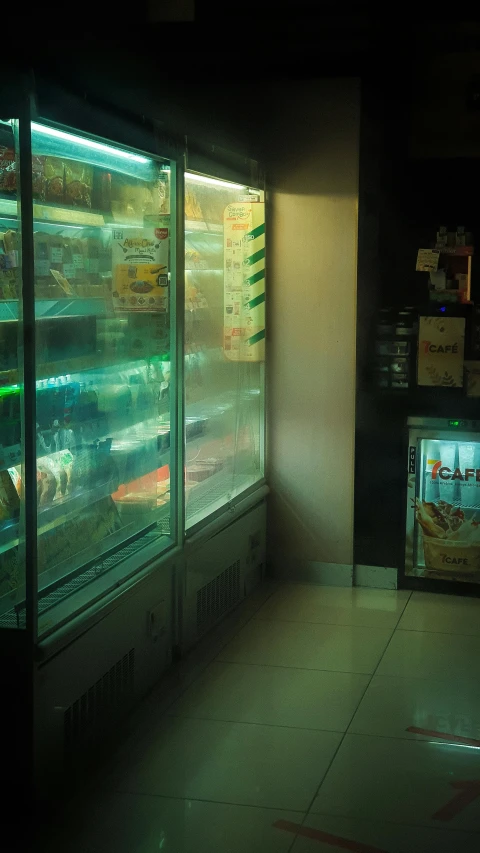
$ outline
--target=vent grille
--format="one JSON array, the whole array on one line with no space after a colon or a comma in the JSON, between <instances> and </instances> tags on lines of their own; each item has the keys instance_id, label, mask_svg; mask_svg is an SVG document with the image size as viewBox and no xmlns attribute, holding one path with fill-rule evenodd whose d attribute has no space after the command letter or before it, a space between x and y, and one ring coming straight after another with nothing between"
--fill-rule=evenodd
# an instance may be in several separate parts
<instances>
[{"instance_id":1,"label":"vent grille","mask_svg":"<svg viewBox=\"0 0 480 853\"><path fill-rule=\"evenodd\" d=\"M197 592L197 635L202 634L210 627L225 613L240 600L240 560L237 560L216 577Z\"/></svg>"},{"instance_id":2,"label":"vent grille","mask_svg":"<svg viewBox=\"0 0 480 853\"><path fill-rule=\"evenodd\" d=\"M64 712L64 732L66 753L71 755L75 753L94 742L104 728L128 709L134 696L135 649L131 649Z\"/></svg>"}]
</instances>

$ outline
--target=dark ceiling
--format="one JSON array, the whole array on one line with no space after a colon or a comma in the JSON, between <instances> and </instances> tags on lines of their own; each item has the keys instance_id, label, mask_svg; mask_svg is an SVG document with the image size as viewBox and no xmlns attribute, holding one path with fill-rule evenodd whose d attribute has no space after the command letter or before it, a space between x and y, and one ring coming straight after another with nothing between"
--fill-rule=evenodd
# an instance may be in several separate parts
<instances>
[{"instance_id":1,"label":"dark ceiling","mask_svg":"<svg viewBox=\"0 0 480 853\"><path fill-rule=\"evenodd\" d=\"M344 4L342 15L323 15L324 3L299 1L288 5L257 0L253 3L221 3L216 0L195 0L195 21L171 23L172 2L162 4L162 0L137 0L134 17L128 12L112 13L112 5L83 1L78 26L62 27L62 37L42 26L41 38L26 31L21 50L16 51L15 62L35 79L40 97L40 108L55 101L54 90L72 93L83 101L130 116L135 120L153 119L174 133L213 139L261 158L263 131L269 120L269 83L325 76L357 76L381 94L379 101L389 120L405 126L405 116L420 90L419 82L448 54L470 54L480 47L480 22L425 19L406 15L397 19L350 14ZM163 7L167 21L160 20Z\"/></svg>"}]
</instances>

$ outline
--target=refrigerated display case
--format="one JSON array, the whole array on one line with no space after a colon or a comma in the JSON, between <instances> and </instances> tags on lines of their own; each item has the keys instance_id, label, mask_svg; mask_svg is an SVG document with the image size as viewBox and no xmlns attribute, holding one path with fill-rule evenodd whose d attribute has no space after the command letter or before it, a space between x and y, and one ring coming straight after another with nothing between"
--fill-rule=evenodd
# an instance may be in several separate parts
<instances>
[{"instance_id":1,"label":"refrigerated display case","mask_svg":"<svg viewBox=\"0 0 480 853\"><path fill-rule=\"evenodd\" d=\"M406 549L406 575L419 578L480 584L480 421L456 419L414 417L408 420L409 436Z\"/></svg>"},{"instance_id":2,"label":"refrigerated display case","mask_svg":"<svg viewBox=\"0 0 480 853\"><path fill-rule=\"evenodd\" d=\"M22 293L22 254L21 250L22 230L21 208L17 196L17 189L20 185L18 123L15 119L0 122L0 595L8 610L10 600L16 600L17 589L25 589L25 501L21 484L24 461L23 399L23 316L21 299Z\"/></svg>"},{"instance_id":3,"label":"refrigerated display case","mask_svg":"<svg viewBox=\"0 0 480 853\"><path fill-rule=\"evenodd\" d=\"M185 459L186 463L185 496L186 530L191 534L213 516L223 511L262 481L264 473L265 244L265 210L263 190L189 170L185 176Z\"/></svg>"},{"instance_id":4,"label":"refrigerated display case","mask_svg":"<svg viewBox=\"0 0 480 853\"><path fill-rule=\"evenodd\" d=\"M168 157L148 153L161 148L155 134L126 126L122 144L32 116L31 97L21 94L20 119L0 122L0 651L0 662L13 736L7 762L18 765L18 779L27 780L35 766L37 791L52 793L65 765L78 765L159 678L178 648L186 648L244 597L260 579L265 559L264 421L265 252L264 191L191 172L184 181L184 145L167 141ZM21 758L15 745L25 735L25 757ZM91 127L90 117L83 113L82 126ZM145 140L145 146L128 144L133 138Z\"/></svg>"},{"instance_id":5,"label":"refrigerated display case","mask_svg":"<svg viewBox=\"0 0 480 853\"><path fill-rule=\"evenodd\" d=\"M0 588L0 626L24 627L28 597L22 565L22 499L23 493L22 434L31 442L36 490L27 504L35 516L36 542L31 554L36 563L37 638L45 636L124 580L142 563L131 559L154 542L159 550L172 543L172 504L170 500L170 475L176 464L170 434L176 400L175 377L173 370L170 298L171 260L174 255L175 229L170 215L172 162L50 124L30 122L31 159L22 162L21 179L30 188L33 219L33 295L24 279L23 308L21 301L21 233L18 215L18 157L11 125L3 124L0 166L0 336L1 473ZM21 319L34 296L34 347L26 370L34 374L35 402L29 401L32 416L22 425L23 373L17 354L22 348Z\"/></svg>"}]
</instances>

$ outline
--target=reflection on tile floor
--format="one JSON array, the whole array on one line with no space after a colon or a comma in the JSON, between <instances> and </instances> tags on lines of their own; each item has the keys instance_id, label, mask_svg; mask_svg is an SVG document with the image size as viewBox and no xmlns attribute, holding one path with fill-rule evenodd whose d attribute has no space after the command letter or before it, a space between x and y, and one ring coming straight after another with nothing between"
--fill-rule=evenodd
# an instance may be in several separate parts
<instances>
[{"instance_id":1,"label":"reflection on tile floor","mask_svg":"<svg viewBox=\"0 0 480 853\"><path fill-rule=\"evenodd\" d=\"M330 837L329 843L316 839L310 840L300 836L294 843L291 853L333 853L344 848L331 843L331 836L367 845L367 850L389 853L459 853L478 853L479 835L442 829L432 829L423 827L385 823L380 818L376 822L328 816L324 815L308 814L304 824Z\"/></svg>"},{"instance_id":2,"label":"reflection on tile floor","mask_svg":"<svg viewBox=\"0 0 480 853\"><path fill-rule=\"evenodd\" d=\"M386 648L391 636L391 629L363 627L347 625L314 624L307 622L292 622L253 620L221 651L219 660L239 663L254 664L369 674L373 674Z\"/></svg>"},{"instance_id":3,"label":"reflection on tile floor","mask_svg":"<svg viewBox=\"0 0 480 853\"><path fill-rule=\"evenodd\" d=\"M280 808L307 809L340 743L342 735L338 733L206 720L171 718L136 760L124 769L120 768L115 780L115 788L121 792L144 793Z\"/></svg>"},{"instance_id":4,"label":"reflection on tile floor","mask_svg":"<svg viewBox=\"0 0 480 853\"><path fill-rule=\"evenodd\" d=\"M405 678L374 676L367 690L349 729L350 733L374 735L388 737L420 739L422 735L406 732L409 726L480 740L480 683L472 681L457 682L453 688L452 681L437 681L433 679Z\"/></svg>"},{"instance_id":5,"label":"reflection on tile floor","mask_svg":"<svg viewBox=\"0 0 480 853\"><path fill-rule=\"evenodd\" d=\"M160 689L152 697L143 732L116 762L93 806L72 802L65 832L48 840L48 853L154 853L310 853L345 849L387 853L479 853L480 840L480 600L381 590L354 590L286 584L270 587L268 599L258 593L246 620L238 620L238 634L218 644L216 661L207 656L203 669L196 651L194 678L185 678L182 696L173 694L171 707ZM469 745L405 731L408 726L469 738Z\"/></svg>"},{"instance_id":6,"label":"reflection on tile floor","mask_svg":"<svg viewBox=\"0 0 480 853\"><path fill-rule=\"evenodd\" d=\"M362 626L394 629L408 601L410 593L406 591L378 590L359 588L314 587L306 584L285 584L273 595L257 614L257 618L290 621L297 621L330 624Z\"/></svg>"},{"instance_id":7,"label":"reflection on tile floor","mask_svg":"<svg viewBox=\"0 0 480 853\"><path fill-rule=\"evenodd\" d=\"M459 596L454 598L447 596L414 592L404 612L398 627L405 630L424 631L480 636L480 621L478 609L478 600Z\"/></svg>"},{"instance_id":8,"label":"reflection on tile floor","mask_svg":"<svg viewBox=\"0 0 480 853\"><path fill-rule=\"evenodd\" d=\"M480 683L480 637L451 634L399 630L397 629L377 670L377 674L440 680L450 679L454 681L464 680L475 683Z\"/></svg>"},{"instance_id":9,"label":"reflection on tile floor","mask_svg":"<svg viewBox=\"0 0 480 853\"><path fill-rule=\"evenodd\" d=\"M274 810L273 819L271 809L195 800L162 798L149 795L115 794L106 800L105 807L95 812L95 832L86 832L80 828L69 837L67 832L57 838L55 850L73 853L162 853L221 853L288 853L292 844L292 837L274 826L274 819L283 819L292 822L302 821L303 813L299 812Z\"/></svg>"},{"instance_id":10,"label":"reflection on tile floor","mask_svg":"<svg viewBox=\"0 0 480 853\"><path fill-rule=\"evenodd\" d=\"M433 740L414 741L347 734L312 807L312 812L375 820L380 814L388 822L436 826L439 822L432 817L458 793L450 784L454 781L478 780L480 765L479 759L480 751ZM449 822L452 828L480 831L480 790L478 798Z\"/></svg>"},{"instance_id":11,"label":"reflection on tile floor","mask_svg":"<svg viewBox=\"0 0 480 853\"><path fill-rule=\"evenodd\" d=\"M334 731L345 732L369 683L369 676L343 672L333 672L291 668L226 663L218 661L211 664L205 672L174 706L170 711L172 715Z\"/></svg>"}]
</instances>

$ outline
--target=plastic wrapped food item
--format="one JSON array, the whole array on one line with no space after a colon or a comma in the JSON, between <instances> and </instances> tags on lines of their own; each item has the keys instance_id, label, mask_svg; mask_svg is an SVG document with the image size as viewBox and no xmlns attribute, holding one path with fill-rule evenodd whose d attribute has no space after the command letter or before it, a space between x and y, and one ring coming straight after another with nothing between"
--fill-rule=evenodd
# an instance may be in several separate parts
<instances>
[{"instance_id":1,"label":"plastic wrapped food item","mask_svg":"<svg viewBox=\"0 0 480 853\"><path fill-rule=\"evenodd\" d=\"M57 489L57 480L48 462L48 456L37 461L37 503L39 507L43 507L52 503L55 497Z\"/></svg>"},{"instance_id":2,"label":"plastic wrapped food item","mask_svg":"<svg viewBox=\"0 0 480 853\"><path fill-rule=\"evenodd\" d=\"M111 192L112 178L112 174L108 170L96 167L93 171L92 186L92 207L107 214L111 214L111 204L112 196Z\"/></svg>"},{"instance_id":3,"label":"plastic wrapped food item","mask_svg":"<svg viewBox=\"0 0 480 853\"><path fill-rule=\"evenodd\" d=\"M0 147L0 192L7 194L11 194L15 193L17 188L16 179L16 167L15 154L12 148L5 147Z\"/></svg>"},{"instance_id":4,"label":"plastic wrapped food item","mask_svg":"<svg viewBox=\"0 0 480 853\"><path fill-rule=\"evenodd\" d=\"M92 206L93 168L91 165L76 161L69 160L65 162L65 203L70 206L89 208L93 207Z\"/></svg>"},{"instance_id":5,"label":"plastic wrapped food item","mask_svg":"<svg viewBox=\"0 0 480 853\"><path fill-rule=\"evenodd\" d=\"M159 188L152 183L143 181L117 173L112 173L111 184L111 206L113 218L120 223L143 224L144 217L164 212L158 207L162 202L159 196Z\"/></svg>"},{"instance_id":6,"label":"plastic wrapped food item","mask_svg":"<svg viewBox=\"0 0 480 853\"><path fill-rule=\"evenodd\" d=\"M185 196L185 216L187 220L202 220L203 216L201 207L195 191L191 186L187 185Z\"/></svg>"},{"instance_id":7,"label":"plastic wrapped food item","mask_svg":"<svg viewBox=\"0 0 480 853\"><path fill-rule=\"evenodd\" d=\"M18 232L12 230L8 230L4 232L0 232L0 271L16 269L19 265L19 257L20 241Z\"/></svg>"},{"instance_id":8,"label":"plastic wrapped food item","mask_svg":"<svg viewBox=\"0 0 480 853\"><path fill-rule=\"evenodd\" d=\"M15 154L12 148L0 148L0 192L13 195L17 193L17 179ZM32 156L32 185L33 197L35 201L44 201L45 197L45 158L38 156Z\"/></svg>"},{"instance_id":9,"label":"plastic wrapped food item","mask_svg":"<svg viewBox=\"0 0 480 853\"><path fill-rule=\"evenodd\" d=\"M11 519L18 515L19 509L19 496L17 492L11 475L7 469L0 472L0 523Z\"/></svg>"},{"instance_id":10,"label":"plastic wrapped food item","mask_svg":"<svg viewBox=\"0 0 480 853\"><path fill-rule=\"evenodd\" d=\"M45 199L49 202L59 204L63 204L65 195L64 191L65 183L65 165L62 159L55 157L45 157Z\"/></svg>"},{"instance_id":11,"label":"plastic wrapped food item","mask_svg":"<svg viewBox=\"0 0 480 853\"><path fill-rule=\"evenodd\" d=\"M18 269L12 269L8 270L0 270L0 300L15 300L19 298L21 293L21 283Z\"/></svg>"},{"instance_id":12,"label":"plastic wrapped food item","mask_svg":"<svg viewBox=\"0 0 480 853\"><path fill-rule=\"evenodd\" d=\"M110 497L106 497L90 505L87 505L74 516L68 519L65 523L43 533L38 539L38 571L42 572L52 568L100 542L120 528L121 523L119 515L114 503Z\"/></svg>"}]
</instances>

